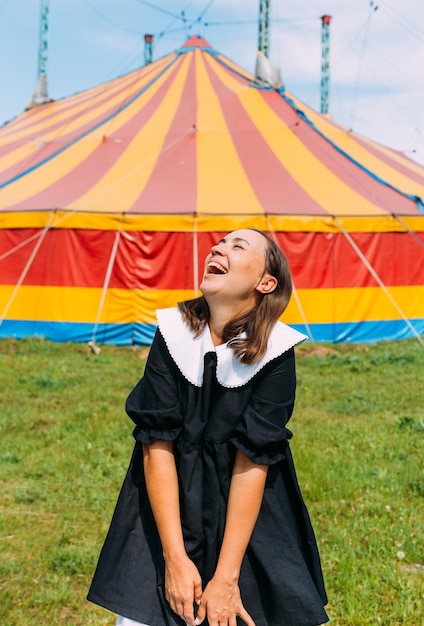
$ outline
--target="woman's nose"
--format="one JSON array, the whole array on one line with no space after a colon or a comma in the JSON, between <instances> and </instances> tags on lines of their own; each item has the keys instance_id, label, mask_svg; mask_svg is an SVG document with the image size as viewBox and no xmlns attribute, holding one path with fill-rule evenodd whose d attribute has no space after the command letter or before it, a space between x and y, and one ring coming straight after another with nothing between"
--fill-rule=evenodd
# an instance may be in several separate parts
<instances>
[{"instance_id":1,"label":"woman's nose","mask_svg":"<svg viewBox=\"0 0 424 626\"><path fill-rule=\"evenodd\" d=\"M211 254L216 255L223 255L223 253L220 242L219 244L218 242L217 244L213 245L211 249Z\"/></svg>"}]
</instances>

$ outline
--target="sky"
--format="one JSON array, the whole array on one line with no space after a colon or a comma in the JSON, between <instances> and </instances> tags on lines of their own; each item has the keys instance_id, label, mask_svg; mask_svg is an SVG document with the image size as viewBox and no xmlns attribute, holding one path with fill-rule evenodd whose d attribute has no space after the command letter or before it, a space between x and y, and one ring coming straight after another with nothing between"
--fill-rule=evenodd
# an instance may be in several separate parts
<instances>
[{"instance_id":1,"label":"sky","mask_svg":"<svg viewBox=\"0 0 424 626\"><path fill-rule=\"evenodd\" d=\"M320 107L321 51L321 15L331 15L329 112L335 121L384 145L403 152L409 157L424 165L424 0L270 0L270 62L280 68L285 88L317 111ZM254 71L258 42L259 0L50 0L47 69L49 98L59 99L110 80L144 64L144 34L154 34L153 56L157 59L179 48L189 35L202 35L212 46L250 72ZM0 125L22 112L31 99L37 80L41 0L0 0Z\"/></svg>"}]
</instances>

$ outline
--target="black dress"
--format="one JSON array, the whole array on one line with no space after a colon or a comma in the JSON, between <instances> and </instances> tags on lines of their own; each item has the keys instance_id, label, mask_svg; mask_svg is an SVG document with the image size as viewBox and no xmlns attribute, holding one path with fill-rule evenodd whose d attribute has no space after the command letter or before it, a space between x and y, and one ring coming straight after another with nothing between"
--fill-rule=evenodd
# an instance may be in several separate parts
<instances>
[{"instance_id":1,"label":"black dress","mask_svg":"<svg viewBox=\"0 0 424 626\"><path fill-rule=\"evenodd\" d=\"M246 366L237 361L228 345L213 347L208 328L197 340L183 323L177 308L158 311L159 327L152 345L143 377L128 397L126 410L136 425L134 431L135 447L90 589L87 599L118 614L151 626L185 626L183 621L170 608L164 596L164 564L161 545L146 491L142 458L142 444L158 440L173 440L180 490L181 520L186 551L197 567L205 585L214 574L224 530L226 506L235 455L238 449L256 463L269 465L262 506L242 564L239 583L243 604L257 626L316 626L329 620L323 606L327 601L315 537L299 488L288 441L292 436L286 425L292 413L295 395L294 345L306 337L278 322L271 335L266 357L258 364Z\"/></svg>"}]
</instances>

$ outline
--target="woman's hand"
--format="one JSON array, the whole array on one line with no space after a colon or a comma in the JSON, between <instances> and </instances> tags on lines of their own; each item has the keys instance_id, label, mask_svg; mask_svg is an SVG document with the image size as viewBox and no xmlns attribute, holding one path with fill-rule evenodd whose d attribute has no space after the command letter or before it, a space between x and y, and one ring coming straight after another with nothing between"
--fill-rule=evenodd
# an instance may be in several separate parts
<instances>
[{"instance_id":1,"label":"woman's hand","mask_svg":"<svg viewBox=\"0 0 424 626\"><path fill-rule=\"evenodd\" d=\"M202 594L202 583L200 575L194 563L186 556L165 560L165 596L170 605L172 610L191 626L195 626L194 607L194 603L199 604Z\"/></svg>"},{"instance_id":2,"label":"woman's hand","mask_svg":"<svg viewBox=\"0 0 424 626\"><path fill-rule=\"evenodd\" d=\"M194 602L199 602L202 594L202 584L200 575L196 567L186 554L181 525L179 499L179 488L172 442L158 440L149 445L143 444L143 454L144 470L148 495L161 541L165 563L165 596L173 611L179 615L189 626L195 626L194 617Z\"/></svg>"},{"instance_id":3,"label":"woman's hand","mask_svg":"<svg viewBox=\"0 0 424 626\"><path fill-rule=\"evenodd\" d=\"M214 576L205 588L197 614L196 623L199 624L207 617L210 626L236 626L236 617L238 616L249 626L255 626L255 623L244 607L241 598L238 582Z\"/></svg>"}]
</instances>

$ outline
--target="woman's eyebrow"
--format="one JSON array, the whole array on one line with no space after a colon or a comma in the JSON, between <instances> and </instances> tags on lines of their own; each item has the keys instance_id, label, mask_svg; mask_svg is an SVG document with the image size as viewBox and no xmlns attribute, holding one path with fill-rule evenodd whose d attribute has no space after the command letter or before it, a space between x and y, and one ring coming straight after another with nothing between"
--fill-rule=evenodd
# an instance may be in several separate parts
<instances>
[{"instance_id":1,"label":"woman's eyebrow","mask_svg":"<svg viewBox=\"0 0 424 626\"><path fill-rule=\"evenodd\" d=\"M237 237L233 239L233 242L243 242L250 246L250 243L246 240L242 238ZM219 243L227 243L227 239L226 238L222 238L222 239L217 242Z\"/></svg>"},{"instance_id":2,"label":"woman's eyebrow","mask_svg":"<svg viewBox=\"0 0 424 626\"><path fill-rule=\"evenodd\" d=\"M239 242L243 242L249 246L250 246L250 243L246 240L243 238L236 237L233 241L238 243Z\"/></svg>"}]
</instances>

